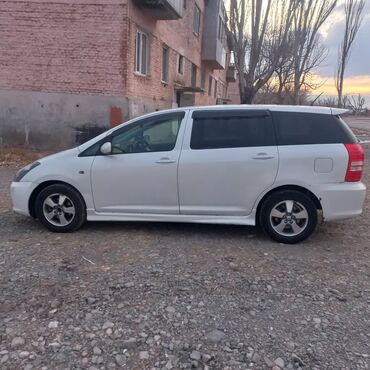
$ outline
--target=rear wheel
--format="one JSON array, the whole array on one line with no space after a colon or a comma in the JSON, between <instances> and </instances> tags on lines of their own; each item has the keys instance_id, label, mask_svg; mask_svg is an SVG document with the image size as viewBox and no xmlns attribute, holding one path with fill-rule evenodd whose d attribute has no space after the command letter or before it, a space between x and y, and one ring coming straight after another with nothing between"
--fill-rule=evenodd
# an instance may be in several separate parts
<instances>
[{"instance_id":1,"label":"rear wheel","mask_svg":"<svg viewBox=\"0 0 370 370\"><path fill-rule=\"evenodd\" d=\"M62 184L57 184L46 187L38 194L35 205L36 215L43 225L53 232L71 232L80 228L86 220L86 211L84 202L80 194L70 186Z\"/></svg>"},{"instance_id":2,"label":"rear wheel","mask_svg":"<svg viewBox=\"0 0 370 370\"><path fill-rule=\"evenodd\" d=\"M305 194L298 191L289 190L279 191L270 195L263 203L260 212L260 224L266 233L273 239L281 243L292 244L302 241L309 237L315 229L317 224L317 209L312 199Z\"/></svg>"}]
</instances>

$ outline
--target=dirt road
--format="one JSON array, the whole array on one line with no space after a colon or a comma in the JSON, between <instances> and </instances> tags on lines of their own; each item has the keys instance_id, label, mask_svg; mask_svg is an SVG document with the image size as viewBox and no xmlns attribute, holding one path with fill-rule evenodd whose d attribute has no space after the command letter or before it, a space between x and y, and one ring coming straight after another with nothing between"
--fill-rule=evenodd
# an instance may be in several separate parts
<instances>
[{"instance_id":1,"label":"dirt road","mask_svg":"<svg viewBox=\"0 0 370 370\"><path fill-rule=\"evenodd\" d=\"M290 246L276 244L252 228L223 226L135 223L90 223L77 233L65 235L51 234L33 219L14 214L10 208L9 185L15 172L15 168L1 168L0 176L0 368L5 369L247 369L369 369L370 357L370 205L368 198L363 215L357 219L321 225L313 237L300 245ZM370 186L370 165L367 161L365 181Z\"/></svg>"}]
</instances>

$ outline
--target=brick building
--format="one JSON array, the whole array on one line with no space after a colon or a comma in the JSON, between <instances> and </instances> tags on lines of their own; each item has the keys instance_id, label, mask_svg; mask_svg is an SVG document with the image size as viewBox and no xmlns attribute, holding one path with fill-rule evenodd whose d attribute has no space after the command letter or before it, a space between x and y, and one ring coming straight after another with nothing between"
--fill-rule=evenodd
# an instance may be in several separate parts
<instances>
[{"instance_id":1,"label":"brick building","mask_svg":"<svg viewBox=\"0 0 370 370\"><path fill-rule=\"evenodd\" d=\"M222 0L1 0L0 6L0 135L5 144L27 144L38 147L64 147L73 145L109 127L144 113L177 106L216 104L225 103L227 95L227 83L233 78L228 71L229 56L225 34L226 13Z\"/></svg>"},{"instance_id":2,"label":"brick building","mask_svg":"<svg viewBox=\"0 0 370 370\"><path fill-rule=\"evenodd\" d=\"M229 104L241 104L240 94L239 83L239 76L236 71L236 70L231 67L233 66L230 66L228 71L229 75L230 73L234 73L235 74L228 85L227 96L227 100Z\"/></svg>"}]
</instances>

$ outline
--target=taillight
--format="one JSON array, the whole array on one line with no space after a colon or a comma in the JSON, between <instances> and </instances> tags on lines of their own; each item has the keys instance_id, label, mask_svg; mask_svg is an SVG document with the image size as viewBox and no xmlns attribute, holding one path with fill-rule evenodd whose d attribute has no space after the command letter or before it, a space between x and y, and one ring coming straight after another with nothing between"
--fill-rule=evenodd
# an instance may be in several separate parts
<instances>
[{"instance_id":1,"label":"taillight","mask_svg":"<svg viewBox=\"0 0 370 370\"><path fill-rule=\"evenodd\" d=\"M345 182L357 182L361 180L363 170L364 162L364 153L363 149L360 144L344 144L347 150L349 155L349 159L348 166L345 178Z\"/></svg>"}]
</instances>

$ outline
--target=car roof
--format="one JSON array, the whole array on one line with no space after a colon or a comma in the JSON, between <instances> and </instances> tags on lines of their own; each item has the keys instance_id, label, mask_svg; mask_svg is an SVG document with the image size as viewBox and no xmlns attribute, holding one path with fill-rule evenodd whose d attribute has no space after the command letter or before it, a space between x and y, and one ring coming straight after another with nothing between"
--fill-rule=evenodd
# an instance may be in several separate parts
<instances>
[{"instance_id":1,"label":"car roof","mask_svg":"<svg viewBox=\"0 0 370 370\"><path fill-rule=\"evenodd\" d=\"M250 105L218 105L210 106L188 107L188 108L196 111L201 110L260 110L264 110L282 112L289 112L312 113L333 115L341 115L349 111L346 109L316 106L289 105L266 105L252 104Z\"/></svg>"},{"instance_id":2,"label":"car roof","mask_svg":"<svg viewBox=\"0 0 370 370\"><path fill-rule=\"evenodd\" d=\"M348 109L335 108L331 107L312 106L296 105L273 105L251 104L242 104L238 105L223 105L201 106L192 106L176 108L169 109L163 110L158 111L147 114L144 116L154 116L158 114L164 113L168 113L187 110L196 111L218 110L222 111L231 110L265 110L279 112L287 112L310 113L320 114L335 115L340 115L348 112Z\"/></svg>"}]
</instances>

